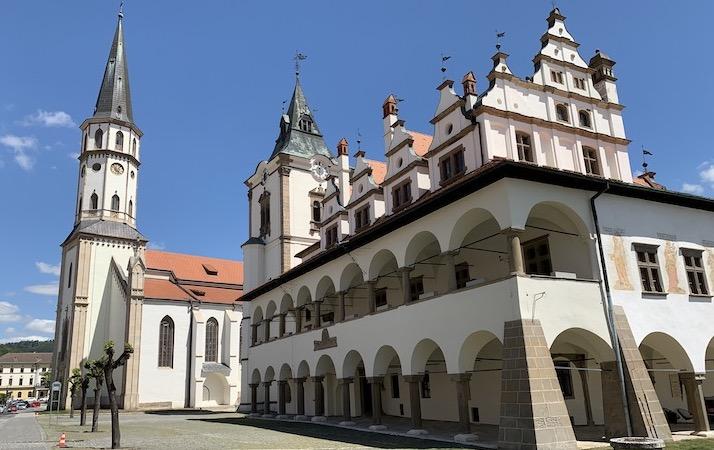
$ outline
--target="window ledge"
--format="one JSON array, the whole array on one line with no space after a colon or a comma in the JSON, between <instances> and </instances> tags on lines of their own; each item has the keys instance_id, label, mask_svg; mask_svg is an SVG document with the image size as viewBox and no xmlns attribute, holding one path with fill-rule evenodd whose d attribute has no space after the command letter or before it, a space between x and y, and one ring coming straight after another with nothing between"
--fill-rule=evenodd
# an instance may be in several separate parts
<instances>
[{"instance_id":1,"label":"window ledge","mask_svg":"<svg viewBox=\"0 0 714 450\"><path fill-rule=\"evenodd\" d=\"M642 291L642 295L644 296L653 297L657 297L666 298L669 294L665 292L649 291Z\"/></svg>"}]
</instances>

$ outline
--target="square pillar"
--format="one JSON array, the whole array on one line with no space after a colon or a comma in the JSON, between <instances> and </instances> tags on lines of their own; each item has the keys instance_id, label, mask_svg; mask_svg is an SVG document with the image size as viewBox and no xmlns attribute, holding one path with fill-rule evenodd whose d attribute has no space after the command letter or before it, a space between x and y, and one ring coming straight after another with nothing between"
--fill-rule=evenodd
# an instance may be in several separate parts
<instances>
[{"instance_id":1,"label":"square pillar","mask_svg":"<svg viewBox=\"0 0 714 450\"><path fill-rule=\"evenodd\" d=\"M382 408L381 393L383 381L383 377L368 377L368 382L370 383L372 398L372 421L373 425L369 427L372 430L376 430L387 429L382 423Z\"/></svg>"},{"instance_id":2,"label":"square pillar","mask_svg":"<svg viewBox=\"0 0 714 450\"><path fill-rule=\"evenodd\" d=\"M296 419L305 417L305 404L304 383L306 380L305 376L298 378L293 378L294 383L295 381L296 389L297 416Z\"/></svg>"},{"instance_id":3,"label":"square pillar","mask_svg":"<svg viewBox=\"0 0 714 450\"><path fill-rule=\"evenodd\" d=\"M353 378L349 377L347 378L343 378L338 380L339 385L341 385L342 389L342 397L343 417L343 421L339 424L345 426L350 425L354 425L351 416L351 406L350 385L353 381Z\"/></svg>"},{"instance_id":4,"label":"square pillar","mask_svg":"<svg viewBox=\"0 0 714 450\"><path fill-rule=\"evenodd\" d=\"M310 378L314 385L314 392L315 414L316 417L325 417L325 404L324 391L322 383L324 379L324 376L316 376Z\"/></svg>"},{"instance_id":5,"label":"square pillar","mask_svg":"<svg viewBox=\"0 0 714 450\"><path fill-rule=\"evenodd\" d=\"M323 301L323 299L319 299L314 301L314 312L313 325L313 329L317 329L321 327L321 305Z\"/></svg>"},{"instance_id":6,"label":"square pillar","mask_svg":"<svg viewBox=\"0 0 714 450\"><path fill-rule=\"evenodd\" d=\"M368 298L368 305L369 313L374 313L376 310L376 286L377 280L367 280Z\"/></svg>"},{"instance_id":7,"label":"square pillar","mask_svg":"<svg viewBox=\"0 0 714 450\"><path fill-rule=\"evenodd\" d=\"M345 320L346 310L346 304L345 299L347 292L345 291L341 291L337 293L338 297L338 308L336 318L336 322L342 322Z\"/></svg>"},{"instance_id":8,"label":"square pillar","mask_svg":"<svg viewBox=\"0 0 714 450\"><path fill-rule=\"evenodd\" d=\"M499 449L577 449L576 440L545 336L538 320L517 320L504 323L503 367L501 374L501 413L499 425Z\"/></svg>"},{"instance_id":9,"label":"square pillar","mask_svg":"<svg viewBox=\"0 0 714 450\"><path fill-rule=\"evenodd\" d=\"M286 328L286 314L288 313L282 313L280 314L279 315L279 328L278 337L281 338L285 336Z\"/></svg>"},{"instance_id":10,"label":"square pillar","mask_svg":"<svg viewBox=\"0 0 714 450\"><path fill-rule=\"evenodd\" d=\"M278 380L278 413L281 417L286 415L286 396L287 380Z\"/></svg>"},{"instance_id":11,"label":"square pillar","mask_svg":"<svg viewBox=\"0 0 714 450\"><path fill-rule=\"evenodd\" d=\"M268 342L270 339L270 329L271 319L267 318L263 320L264 330L264 342Z\"/></svg>"},{"instance_id":12,"label":"square pillar","mask_svg":"<svg viewBox=\"0 0 714 450\"><path fill-rule=\"evenodd\" d=\"M471 378L471 373L462 373L460 374L454 374L450 375L451 381L455 383L457 396L457 402L459 417L460 428L459 433L461 435L466 435L471 434L471 428L468 403L470 395L469 394L469 382Z\"/></svg>"},{"instance_id":13,"label":"square pillar","mask_svg":"<svg viewBox=\"0 0 714 450\"><path fill-rule=\"evenodd\" d=\"M408 304L411 300L411 290L410 273L415 269L412 267L402 267L398 269L401 274L402 289L403 293L402 304Z\"/></svg>"},{"instance_id":14,"label":"square pillar","mask_svg":"<svg viewBox=\"0 0 714 450\"><path fill-rule=\"evenodd\" d=\"M410 403L411 421L413 429L416 430L422 429L423 426L422 421L421 405L420 386L422 379L422 375L405 375L403 377L409 386L409 395Z\"/></svg>"},{"instance_id":15,"label":"square pillar","mask_svg":"<svg viewBox=\"0 0 714 450\"><path fill-rule=\"evenodd\" d=\"M702 383L706 379L704 374L688 372L680 374L679 377L685 388L688 408L694 419L695 431L697 433L710 431L710 425L708 420L702 387Z\"/></svg>"},{"instance_id":16,"label":"square pillar","mask_svg":"<svg viewBox=\"0 0 714 450\"><path fill-rule=\"evenodd\" d=\"M267 416L272 417L272 415L270 409L270 386L272 382L273 381L265 381L267 382L263 382L264 392L264 400L263 417Z\"/></svg>"},{"instance_id":17,"label":"square pillar","mask_svg":"<svg viewBox=\"0 0 714 450\"><path fill-rule=\"evenodd\" d=\"M250 383L249 386L251 390L251 408L250 410L251 414L257 414L258 412L257 399L257 392L259 385L259 383Z\"/></svg>"}]
</instances>

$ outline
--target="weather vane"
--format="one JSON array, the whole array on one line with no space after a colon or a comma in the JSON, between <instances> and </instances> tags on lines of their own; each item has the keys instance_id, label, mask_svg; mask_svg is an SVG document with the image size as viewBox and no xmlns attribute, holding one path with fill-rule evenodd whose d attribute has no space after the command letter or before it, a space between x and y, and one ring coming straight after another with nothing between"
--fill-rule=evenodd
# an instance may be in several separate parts
<instances>
[{"instance_id":1,"label":"weather vane","mask_svg":"<svg viewBox=\"0 0 714 450\"><path fill-rule=\"evenodd\" d=\"M297 78L299 78L300 72L300 61L303 61L307 59L307 55L304 54L298 51L297 50L294 58L295 66L295 74Z\"/></svg>"},{"instance_id":2,"label":"weather vane","mask_svg":"<svg viewBox=\"0 0 714 450\"><path fill-rule=\"evenodd\" d=\"M122 1L120 2L119 15L121 17L123 17L123 6L124 2Z\"/></svg>"},{"instance_id":3,"label":"weather vane","mask_svg":"<svg viewBox=\"0 0 714 450\"><path fill-rule=\"evenodd\" d=\"M285 107L287 102L287 100L283 100L282 102L281 111L284 115L285 111Z\"/></svg>"},{"instance_id":4,"label":"weather vane","mask_svg":"<svg viewBox=\"0 0 714 450\"><path fill-rule=\"evenodd\" d=\"M496 49L500 51L502 39L504 38L506 33L504 32L499 32L497 29L496 32Z\"/></svg>"},{"instance_id":5,"label":"weather vane","mask_svg":"<svg viewBox=\"0 0 714 450\"><path fill-rule=\"evenodd\" d=\"M442 65L440 70L441 70L443 78L444 79L446 78L446 74L445 74L447 70L446 63L451 57L452 56L444 55L442 52L441 57L441 63Z\"/></svg>"},{"instance_id":6,"label":"weather vane","mask_svg":"<svg viewBox=\"0 0 714 450\"><path fill-rule=\"evenodd\" d=\"M356 139L358 150L359 152L361 149L361 145L362 139L361 141L362 136L359 127L357 130L357 139Z\"/></svg>"},{"instance_id":7,"label":"weather vane","mask_svg":"<svg viewBox=\"0 0 714 450\"><path fill-rule=\"evenodd\" d=\"M646 158L647 155L652 156L653 154L648 150L643 147L645 146L642 146L642 150L643 160L642 166L645 173L649 172L648 171L648 164Z\"/></svg>"}]
</instances>

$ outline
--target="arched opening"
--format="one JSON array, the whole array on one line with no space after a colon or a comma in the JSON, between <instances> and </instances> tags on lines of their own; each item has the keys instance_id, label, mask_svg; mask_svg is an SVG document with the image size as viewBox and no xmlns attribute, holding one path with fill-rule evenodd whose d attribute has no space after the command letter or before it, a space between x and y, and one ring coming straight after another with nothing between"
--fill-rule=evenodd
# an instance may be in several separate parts
<instances>
[{"instance_id":1,"label":"arched opening","mask_svg":"<svg viewBox=\"0 0 714 450\"><path fill-rule=\"evenodd\" d=\"M320 302L319 308L320 312L319 322L320 326L327 326L333 324L335 321L335 315L337 307L338 299L332 278L325 276L318 282L315 294L315 302ZM317 311L317 305L315 305L315 310Z\"/></svg>"},{"instance_id":2,"label":"arched opening","mask_svg":"<svg viewBox=\"0 0 714 450\"><path fill-rule=\"evenodd\" d=\"M266 308L265 317L268 322L264 325L267 325L267 333L264 337L265 341L278 337L279 333L279 321L276 315L277 307L274 301L271 300Z\"/></svg>"},{"instance_id":3,"label":"arched opening","mask_svg":"<svg viewBox=\"0 0 714 450\"><path fill-rule=\"evenodd\" d=\"M203 394L202 398L203 402L203 406L208 406L227 405L230 403L229 394L229 386L224 375L216 373L209 373L206 377L203 383Z\"/></svg>"},{"instance_id":4,"label":"arched opening","mask_svg":"<svg viewBox=\"0 0 714 450\"><path fill-rule=\"evenodd\" d=\"M382 414L400 417L411 415L411 408L409 396L409 388L403 376L401 361L394 348L390 346L383 346L377 351L373 368L374 377L383 377L383 383L380 398L376 399L372 398L368 399L371 403L372 413L375 408L380 408Z\"/></svg>"},{"instance_id":5,"label":"arched opening","mask_svg":"<svg viewBox=\"0 0 714 450\"><path fill-rule=\"evenodd\" d=\"M714 424L714 337L709 342L705 354L705 363L706 377L702 384L702 388L705 400L707 410L708 418L710 425Z\"/></svg>"},{"instance_id":6,"label":"arched opening","mask_svg":"<svg viewBox=\"0 0 714 450\"><path fill-rule=\"evenodd\" d=\"M672 430L693 430L694 428L690 407L687 400L686 384L683 377L694 372L693 366L686 351L678 341L671 336L660 332L655 332L647 335L639 345L639 349L651 380L654 386L657 396Z\"/></svg>"},{"instance_id":7,"label":"arched opening","mask_svg":"<svg viewBox=\"0 0 714 450\"><path fill-rule=\"evenodd\" d=\"M558 104L557 106L556 104L556 117L558 121L567 122L569 122L569 115L568 108L566 105L562 104Z\"/></svg>"},{"instance_id":8,"label":"arched opening","mask_svg":"<svg viewBox=\"0 0 714 450\"><path fill-rule=\"evenodd\" d=\"M437 343L430 339L424 339L415 346L411 356L411 370L413 374L421 375L420 387L421 407L423 419L459 421L458 407L455 401L456 397L456 389L447 372L446 362L443 351Z\"/></svg>"},{"instance_id":9,"label":"arched opening","mask_svg":"<svg viewBox=\"0 0 714 450\"><path fill-rule=\"evenodd\" d=\"M409 300L414 301L448 291L448 273L443 269L445 261L441 254L441 249L438 240L431 232L423 231L414 236L407 246L405 257L405 266L412 268L409 274L410 281Z\"/></svg>"},{"instance_id":10,"label":"arched opening","mask_svg":"<svg viewBox=\"0 0 714 450\"><path fill-rule=\"evenodd\" d=\"M319 201L316 200L312 202L312 221L315 222L320 222L321 220L321 205Z\"/></svg>"},{"instance_id":11,"label":"arched opening","mask_svg":"<svg viewBox=\"0 0 714 450\"><path fill-rule=\"evenodd\" d=\"M306 286L302 286L299 290L297 296L296 312L298 328L298 332L306 331L312 329L314 324L313 313L312 297L309 288Z\"/></svg>"},{"instance_id":12,"label":"arched opening","mask_svg":"<svg viewBox=\"0 0 714 450\"><path fill-rule=\"evenodd\" d=\"M251 336L252 346L262 342L264 334L263 327L263 316L262 307L258 306L254 308L252 313Z\"/></svg>"},{"instance_id":13,"label":"arched opening","mask_svg":"<svg viewBox=\"0 0 714 450\"><path fill-rule=\"evenodd\" d=\"M98 208L98 195L95 193L93 193L90 198L90 209L95 210L99 209Z\"/></svg>"},{"instance_id":14,"label":"arched opening","mask_svg":"<svg viewBox=\"0 0 714 450\"><path fill-rule=\"evenodd\" d=\"M136 157L136 140L134 137L132 140L132 156Z\"/></svg>"},{"instance_id":15,"label":"arched opening","mask_svg":"<svg viewBox=\"0 0 714 450\"><path fill-rule=\"evenodd\" d=\"M121 131L117 131L115 137L115 150L118 151L122 151L123 149L124 136L122 132Z\"/></svg>"},{"instance_id":16,"label":"arched opening","mask_svg":"<svg viewBox=\"0 0 714 450\"><path fill-rule=\"evenodd\" d=\"M120 199L118 195L116 194L115 193L112 197L111 202L111 207L112 211L118 212L120 208Z\"/></svg>"},{"instance_id":17,"label":"arched opening","mask_svg":"<svg viewBox=\"0 0 714 450\"><path fill-rule=\"evenodd\" d=\"M458 289L475 286L506 277L509 273L509 254L507 242L499 224L491 213L484 209L477 208L468 211L457 221L451 233L449 250L452 251L454 261L454 285Z\"/></svg>"},{"instance_id":18,"label":"arched opening","mask_svg":"<svg viewBox=\"0 0 714 450\"><path fill-rule=\"evenodd\" d=\"M206 323L205 350L205 362L218 362L218 346L219 328L218 321L214 317L210 317Z\"/></svg>"},{"instance_id":19,"label":"arched opening","mask_svg":"<svg viewBox=\"0 0 714 450\"><path fill-rule=\"evenodd\" d=\"M128 204L128 213L130 217L133 217L133 202L131 199Z\"/></svg>"},{"instance_id":20,"label":"arched opening","mask_svg":"<svg viewBox=\"0 0 714 450\"><path fill-rule=\"evenodd\" d=\"M570 328L560 333L552 343L550 351L563 397L577 437L581 437L587 431L582 426L604 425L603 382L601 368L601 363L614 361L615 355L608 343L600 337L589 331L579 328ZM611 370L608 366L604 370Z\"/></svg>"},{"instance_id":21,"label":"arched opening","mask_svg":"<svg viewBox=\"0 0 714 450\"><path fill-rule=\"evenodd\" d=\"M315 416L333 416L339 414L338 404L336 370L333 362L330 356L326 355L322 355L318 360L315 371L315 382L313 383L315 404ZM322 392L318 391L322 388Z\"/></svg>"},{"instance_id":22,"label":"arched opening","mask_svg":"<svg viewBox=\"0 0 714 450\"><path fill-rule=\"evenodd\" d=\"M478 331L468 336L462 345L459 356L459 372L471 374L469 385L470 394L469 403L469 419L471 423L498 427L500 418L501 400L501 389L502 379L501 374L503 363L503 347L500 341L493 333L486 331Z\"/></svg>"},{"instance_id":23,"label":"arched opening","mask_svg":"<svg viewBox=\"0 0 714 450\"><path fill-rule=\"evenodd\" d=\"M369 267L369 282L373 283L376 310L382 310L396 307L403 303L404 294L401 285L401 273L398 266L396 258L390 250L382 249L373 257Z\"/></svg>"},{"instance_id":24,"label":"arched opening","mask_svg":"<svg viewBox=\"0 0 714 450\"><path fill-rule=\"evenodd\" d=\"M581 127L590 128L592 127L591 120L590 112L583 110L578 111L579 123Z\"/></svg>"},{"instance_id":25,"label":"arched opening","mask_svg":"<svg viewBox=\"0 0 714 450\"><path fill-rule=\"evenodd\" d=\"M345 267L340 278L340 290L344 292L345 300L345 310L344 314L345 320L349 320L355 318L363 316L369 312L367 287L364 282L363 271L356 263L350 263Z\"/></svg>"},{"instance_id":26,"label":"arched opening","mask_svg":"<svg viewBox=\"0 0 714 450\"><path fill-rule=\"evenodd\" d=\"M285 335L291 335L296 333L296 321L294 305L292 297L288 293L284 294L280 304L280 313L284 315L285 331Z\"/></svg>"},{"instance_id":27,"label":"arched opening","mask_svg":"<svg viewBox=\"0 0 714 450\"><path fill-rule=\"evenodd\" d=\"M534 205L529 213L525 227L525 231L520 234L520 238L525 272L532 275L551 276L562 278L595 279L591 255L595 254L593 246L587 228L577 214L565 205L551 202L544 202Z\"/></svg>"},{"instance_id":28,"label":"arched opening","mask_svg":"<svg viewBox=\"0 0 714 450\"><path fill-rule=\"evenodd\" d=\"M94 143L95 149L101 149L103 145L103 132L100 127L95 131L94 138Z\"/></svg>"},{"instance_id":29,"label":"arched opening","mask_svg":"<svg viewBox=\"0 0 714 450\"><path fill-rule=\"evenodd\" d=\"M302 393L302 402L304 409L303 414L309 416L314 415L315 411L313 399L314 399L314 394L313 383L305 380L302 385L303 389ZM297 379L309 380L311 373L308 363L304 360L298 364L297 373ZM298 397L301 395L299 388L296 386L296 403L301 401Z\"/></svg>"},{"instance_id":30,"label":"arched opening","mask_svg":"<svg viewBox=\"0 0 714 450\"><path fill-rule=\"evenodd\" d=\"M281 366L278 376L278 380L282 382L278 386L278 391L281 387L282 384L284 391L285 413L288 414L293 415L297 414L297 406L293 396L294 389L293 372L289 364L285 363ZM281 395L279 391L277 395ZM278 401L280 401L280 397L278 397Z\"/></svg>"},{"instance_id":31,"label":"arched opening","mask_svg":"<svg viewBox=\"0 0 714 450\"><path fill-rule=\"evenodd\" d=\"M173 368L174 340L174 323L170 316L165 316L161 321L159 325L159 338L158 361L158 367L164 367Z\"/></svg>"},{"instance_id":32,"label":"arched opening","mask_svg":"<svg viewBox=\"0 0 714 450\"><path fill-rule=\"evenodd\" d=\"M350 414L353 417L371 415L371 398L369 386L366 376L364 361L360 353L355 350L350 350L345 357L342 368L342 373L344 378L352 378L352 383L347 385L349 390ZM342 393L340 390L338 399L342 399ZM340 409L344 405L340 401Z\"/></svg>"}]
</instances>

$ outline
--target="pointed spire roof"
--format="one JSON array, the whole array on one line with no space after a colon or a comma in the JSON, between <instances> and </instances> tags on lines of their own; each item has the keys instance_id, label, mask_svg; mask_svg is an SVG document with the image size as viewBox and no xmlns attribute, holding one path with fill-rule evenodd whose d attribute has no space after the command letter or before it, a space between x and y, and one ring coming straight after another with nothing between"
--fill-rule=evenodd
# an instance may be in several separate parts
<instances>
[{"instance_id":1,"label":"pointed spire roof","mask_svg":"<svg viewBox=\"0 0 714 450\"><path fill-rule=\"evenodd\" d=\"M127 61L124 42L123 22L124 14L120 8L116 29L95 108L94 118L113 118L133 123L133 117Z\"/></svg>"},{"instance_id":2,"label":"pointed spire roof","mask_svg":"<svg viewBox=\"0 0 714 450\"><path fill-rule=\"evenodd\" d=\"M318 127L303 91L299 78L296 78L296 84L287 113L282 116L280 124L280 133L270 159L281 153L308 158L319 154L329 157L333 156L326 145Z\"/></svg>"}]
</instances>

